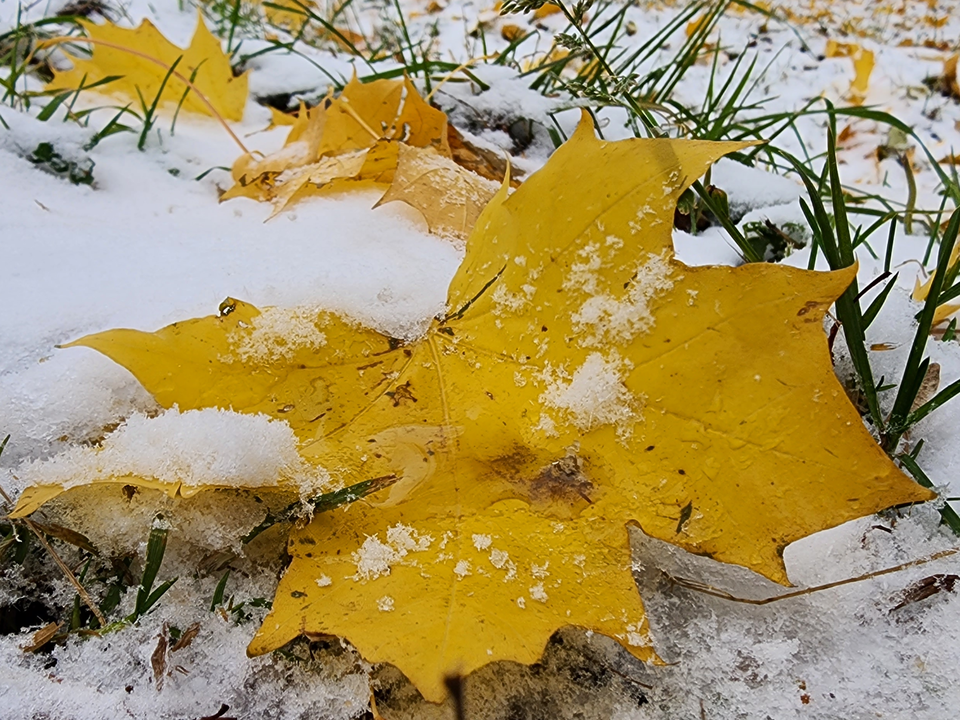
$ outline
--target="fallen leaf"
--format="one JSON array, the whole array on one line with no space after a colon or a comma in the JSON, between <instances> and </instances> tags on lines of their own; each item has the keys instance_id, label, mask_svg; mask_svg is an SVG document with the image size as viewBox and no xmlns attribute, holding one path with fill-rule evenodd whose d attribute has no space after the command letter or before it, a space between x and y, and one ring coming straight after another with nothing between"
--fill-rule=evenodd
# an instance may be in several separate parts
<instances>
[{"instance_id":1,"label":"fallen leaf","mask_svg":"<svg viewBox=\"0 0 960 720\"><path fill-rule=\"evenodd\" d=\"M450 156L446 115L423 100L410 80L378 80L364 85L354 76L337 99L329 96L315 108L307 109L302 106L284 145L280 150L261 159L244 154L235 162L231 172L236 184L221 197L222 201L238 197L274 202L274 216L291 202L310 194L329 190L332 182L339 180L360 180L383 184L391 182L396 165L399 144L435 149L440 154Z\"/></svg>"},{"instance_id":2,"label":"fallen leaf","mask_svg":"<svg viewBox=\"0 0 960 720\"><path fill-rule=\"evenodd\" d=\"M941 323L944 322L960 309L960 304L945 303L937 306L934 315L931 328L934 328ZM912 295L913 300L919 302L924 302L928 296L936 275L936 271L933 271L927 281L921 284L918 278L915 282L915 286ZM948 260L948 273L952 272L957 264L960 260L960 243L954 247Z\"/></svg>"},{"instance_id":3,"label":"fallen leaf","mask_svg":"<svg viewBox=\"0 0 960 720\"><path fill-rule=\"evenodd\" d=\"M196 71L193 83L207 98L217 113L229 120L238 121L242 119L248 92L247 73L234 77L229 59L223 52L220 41L210 33L200 15L190 47L182 49L169 42L149 20L143 20L136 29L121 28L111 23L97 24L87 20L78 20L88 37L95 41L90 58L71 56L72 70L54 70L54 79L47 85L51 89L76 89L116 75L120 78L101 87L104 92L121 93L137 104L141 95L150 104L159 92L167 71L178 59L177 72L189 79ZM210 109L176 77L170 76L163 89L162 103L175 105L183 101L183 108L212 116ZM159 60L163 65L155 63L143 56Z\"/></svg>"},{"instance_id":4,"label":"fallen leaf","mask_svg":"<svg viewBox=\"0 0 960 720\"><path fill-rule=\"evenodd\" d=\"M302 439L303 457L330 470L334 483L392 474L402 476L391 488L293 531L288 548L293 560L249 652L263 654L302 634L344 636L371 662L392 662L433 702L445 698L444 677L500 660L534 663L555 630L572 624L616 638L639 659L655 660L641 601L633 580L627 527L639 526L649 535L787 583L782 551L793 540L893 505L932 499L935 495L906 478L874 442L834 375L821 319L852 279L855 270L821 273L761 263L736 267L686 267L672 253L671 220L679 195L719 157L746 144L667 140L598 141L587 116L573 137L511 196L503 187L482 214L467 244L466 256L448 291L448 314L435 320L423 337L408 345L330 314L314 314L313 341L282 333L284 313L235 304L229 314L179 323L152 334L120 329L75 342L102 351L132 371L163 406L217 406L287 418Z\"/></svg>"},{"instance_id":5,"label":"fallen leaf","mask_svg":"<svg viewBox=\"0 0 960 720\"><path fill-rule=\"evenodd\" d=\"M457 128L452 125L448 125L448 144L451 150L452 159L459 165L482 177L499 183L503 182L506 176L507 164L506 159L501 155L487 149L475 145L468 141ZM519 173L512 171L510 182L512 186L516 187L520 186L520 180L515 176Z\"/></svg>"},{"instance_id":6,"label":"fallen leaf","mask_svg":"<svg viewBox=\"0 0 960 720\"><path fill-rule=\"evenodd\" d=\"M401 144L399 148L399 160L392 184L376 206L395 201L403 201L421 212L427 222L430 232L445 237L465 241L475 225L483 209L497 191L497 184L461 167L450 159L431 150Z\"/></svg>"},{"instance_id":7,"label":"fallen leaf","mask_svg":"<svg viewBox=\"0 0 960 720\"><path fill-rule=\"evenodd\" d=\"M933 362L928 365L926 372L917 392L909 411L911 414L934 397L940 385L940 364Z\"/></svg>"},{"instance_id":8,"label":"fallen leaf","mask_svg":"<svg viewBox=\"0 0 960 720\"><path fill-rule=\"evenodd\" d=\"M269 0L269 4L265 4L262 0L258 0L257 4L261 6L264 16L269 23L295 33L300 31L309 21L308 12L316 11L318 5L312 0Z\"/></svg>"},{"instance_id":9,"label":"fallen leaf","mask_svg":"<svg viewBox=\"0 0 960 720\"><path fill-rule=\"evenodd\" d=\"M825 53L826 58L847 57L852 58L854 69L854 78L851 82L849 93L849 98L853 104L860 104L867 95L870 77L875 64L875 58L873 52L853 43L842 43L829 39L826 46Z\"/></svg>"},{"instance_id":10,"label":"fallen leaf","mask_svg":"<svg viewBox=\"0 0 960 720\"><path fill-rule=\"evenodd\" d=\"M538 21L562 12L561 8L556 3L547 2L534 10L532 14L533 20Z\"/></svg>"},{"instance_id":11,"label":"fallen leaf","mask_svg":"<svg viewBox=\"0 0 960 720\"><path fill-rule=\"evenodd\" d=\"M512 43L520 39L525 35L525 31L519 25L507 23L501 27L501 37L506 41Z\"/></svg>"}]
</instances>

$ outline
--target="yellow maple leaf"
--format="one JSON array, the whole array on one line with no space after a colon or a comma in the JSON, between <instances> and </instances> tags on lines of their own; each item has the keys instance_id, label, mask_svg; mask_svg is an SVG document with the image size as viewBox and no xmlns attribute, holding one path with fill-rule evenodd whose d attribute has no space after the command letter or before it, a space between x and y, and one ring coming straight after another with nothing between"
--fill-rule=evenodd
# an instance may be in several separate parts
<instances>
[{"instance_id":1,"label":"yellow maple leaf","mask_svg":"<svg viewBox=\"0 0 960 720\"><path fill-rule=\"evenodd\" d=\"M335 484L394 474L394 486L338 513L319 516L290 536L291 565L281 581L271 610L248 651L266 653L303 633L345 636L368 660L395 663L432 702L444 698L443 678L498 660L535 661L556 629L572 624L610 635L643 660L655 658L631 569L628 525L693 552L747 567L785 584L784 547L801 537L892 505L934 498L900 472L869 435L833 372L822 324L824 313L850 282L855 270L821 273L765 264L730 267L686 267L673 256L671 223L678 196L718 158L744 144L667 140L598 141L587 117L569 142L511 196L503 187L483 212L467 244L467 254L448 291L448 314L435 320L423 337L409 345L328 314L308 316L313 331L291 333L298 321L232 302L219 317L191 320L148 334L123 329L90 336L74 343L97 349L131 370L163 406L222 407L289 418L306 460L328 469Z\"/></svg>"},{"instance_id":2,"label":"yellow maple leaf","mask_svg":"<svg viewBox=\"0 0 960 720\"><path fill-rule=\"evenodd\" d=\"M283 147L278 151L261 159L242 154L231 169L236 184L222 196L221 201L241 196L275 203L274 215L294 200L315 192L327 191L333 181L355 179L378 183L392 182L400 144L433 149L445 156L450 157L446 115L423 100L410 80L379 80L364 84L354 76L337 99L329 96L318 106L309 110L302 107Z\"/></svg>"},{"instance_id":3,"label":"yellow maple leaf","mask_svg":"<svg viewBox=\"0 0 960 720\"><path fill-rule=\"evenodd\" d=\"M121 93L136 102L142 96L149 104L157 95L168 69L179 59L175 70L188 79L196 72L193 83L206 97L216 112L224 118L235 121L242 119L248 93L247 73L234 77L229 59L223 52L220 41L210 33L200 15L190 47L182 49L169 42L149 20L143 20L136 29L121 28L111 23L96 24L87 20L79 20L93 47L90 58L72 57L73 68L69 70L55 70L53 79L48 86L52 89L71 89L90 85L111 76L121 76L101 89L108 93ZM163 89L162 102L176 105L183 97L183 107L189 110L213 116L209 107L178 78L171 75Z\"/></svg>"}]
</instances>

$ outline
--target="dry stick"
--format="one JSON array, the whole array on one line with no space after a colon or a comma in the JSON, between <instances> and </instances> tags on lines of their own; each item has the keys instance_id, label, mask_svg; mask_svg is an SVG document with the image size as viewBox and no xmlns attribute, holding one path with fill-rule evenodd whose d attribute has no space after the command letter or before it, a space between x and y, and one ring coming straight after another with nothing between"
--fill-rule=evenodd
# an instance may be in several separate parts
<instances>
[{"instance_id":1,"label":"dry stick","mask_svg":"<svg viewBox=\"0 0 960 720\"><path fill-rule=\"evenodd\" d=\"M892 567L854 577L759 600L753 599L741 598L703 583L697 581L681 578L676 578L667 574L668 578L677 585L708 595L731 601L755 605L763 605L782 600L789 599L893 573L901 570L931 562L941 558L960 553L960 548L951 548L920 559L908 562Z\"/></svg>"},{"instance_id":2,"label":"dry stick","mask_svg":"<svg viewBox=\"0 0 960 720\"><path fill-rule=\"evenodd\" d=\"M354 108L350 105L349 100L341 95L340 99L342 109L366 131L375 141L379 141L383 137L382 133L375 132L362 118Z\"/></svg>"},{"instance_id":3,"label":"dry stick","mask_svg":"<svg viewBox=\"0 0 960 720\"><path fill-rule=\"evenodd\" d=\"M73 43L87 43L107 47L136 56L162 67L190 88L204 104L211 113L245 154L250 154L250 152L207 98L188 78L175 70L171 70L171 66L155 57L124 46L100 39L65 36L58 36L39 42L34 50L38 50L53 45Z\"/></svg>"},{"instance_id":4,"label":"dry stick","mask_svg":"<svg viewBox=\"0 0 960 720\"><path fill-rule=\"evenodd\" d=\"M34 533L41 544L54 560L63 573L74 586L78 594L97 619L102 627L106 627L107 620L70 568L66 565L55 550L47 541L42 531L28 518L19 518L14 522L22 523ZM13 506L12 500L1 486L0 493L8 505Z\"/></svg>"}]
</instances>

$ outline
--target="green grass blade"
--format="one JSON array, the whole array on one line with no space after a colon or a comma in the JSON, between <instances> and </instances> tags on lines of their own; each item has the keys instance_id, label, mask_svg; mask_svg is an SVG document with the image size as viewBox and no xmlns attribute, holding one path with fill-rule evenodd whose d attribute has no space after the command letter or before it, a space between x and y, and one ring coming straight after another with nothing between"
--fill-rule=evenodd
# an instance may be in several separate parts
<instances>
[{"instance_id":1,"label":"green grass blade","mask_svg":"<svg viewBox=\"0 0 960 720\"><path fill-rule=\"evenodd\" d=\"M911 455L905 453L897 456L902 465L910 473L919 484L927 488L933 488L933 483L920 467L916 461ZM949 504L945 503L939 510L941 517L941 522L949 527L955 535L960 536L960 517Z\"/></svg>"}]
</instances>

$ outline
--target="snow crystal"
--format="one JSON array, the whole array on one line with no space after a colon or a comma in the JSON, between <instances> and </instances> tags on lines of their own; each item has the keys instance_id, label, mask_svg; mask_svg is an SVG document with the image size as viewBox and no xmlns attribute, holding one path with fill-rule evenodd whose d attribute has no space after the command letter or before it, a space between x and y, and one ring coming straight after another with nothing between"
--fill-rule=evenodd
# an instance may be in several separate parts
<instances>
[{"instance_id":1,"label":"snow crystal","mask_svg":"<svg viewBox=\"0 0 960 720\"><path fill-rule=\"evenodd\" d=\"M267 307L253 321L253 329L240 328L231 333L230 339L235 345L235 354L240 361L262 363L290 359L298 349L318 349L326 345L326 336L317 324L321 314L319 308L306 306L293 308Z\"/></svg>"},{"instance_id":2,"label":"snow crystal","mask_svg":"<svg viewBox=\"0 0 960 720\"><path fill-rule=\"evenodd\" d=\"M459 560L456 564L454 569L454 573L461 579L471 574L471 565L469 561L463 560Z\"/></svg>"},{"instance_id":3,"label":"snow crystal","mask_svg":"<svg viewBox=\"0 0 960 720\"><path fill-rule=\"evenodd\" d=\"M402 560L411 552L421 552L427 550L433 541L430 535L420 535L411 527L398 524L389 528L386 533L387 543L382 542L378 536L368 536L359 550L352 553L352 559L357 567L357 574L353 576L354 580L369 580L390 574L391 567Z\"/></svg>"},{"instance_id":4,"label":"snow crystal","mask_svg":"<svg viewBox=\"0 0 960 720\"><path fill-rule=\"evenodd\" d=\"M524 597L523 598L522 596L517 598L516 603L521 609L525 609L526 605L526 601Z\"/></svg>"},{"instance_id":5,"label":"snow crystal","mask_svg":"<svg viewBox=\"0 0 960 720\"><path fill-rule=\"evenodd\" d=\"M320 486L329 479L325 472L308 465L299 454L297 440L288 423L259 414L244 414L212 408L182 412L172 409L153 418L135 414L104 439L100 447L73 446L50 459L24 462L16 471L22 486L34 484L58 484L68 488L124 476L136 476L193 487L206 485L241 487L276 486L280 480L292 482L307 490Z\"/></svg>"},{"instance_id":6,"label":"snow crystal","mask_svg":"<svg viewBox=\"0 0 960 720\"><path fill-rule=\"evenodd\" d=\"M579 342L585 347L605 346L611 344L623 345L653 327L655 321L649 306L651 300L674 286L668 252L658 255L650 254L647 262L638 264L636 274L625 297L618 299L608 294L596 293L596 275L584 269L576 275L578 285L591 295L572 316L575 331L580 335Z\"/></svg>"},{"instance_id":7,"label":"snow crystal","mask_svg":"<svg viewBox=\"0 0 960 720\"><path fill-rule=\"evenodd\" d=\"M548 600L548 596L544 589L543 583L539 583L529 588L529 591L531 598L540 602L544 603Z\"/></svg>"},{"instance_id":8,"label":"snow crystal","mask_svg":"<svg viewBox=\"0 0 960 720\"><path fill-rule=\"evenodd\" d=\"M473 544L478 551L486 550L492 543L492 537L487 534L473 534L472 537Z\"/></svg>"},{"instance_id":9,"label":"snow crystal","mask_svg":"<svg viewBox=\"0 0 960 720\"><path fill-rule=\"evenodd\" d=\"M542 565L537 565L536 563L532 563L531 568L531 573L533 577L540 579L546 578L549 574L548 569L550 563L549 564L549 560ZM562 530L562 524L561 527Z\"/></svg>"},{"instance_id":10,"label":"snow crystal","mask_svg":"<svg viewBox=\"0 0 960 720\"><path fill-rule=\"evenodd\" d=\"M615 424L623 433L627 432L627 424L636 419L633 396L623 383L624 363L614 354L610 360L605 360L600 353L591 353L569 381L551 372L544 372L548 386L538 399L547 407L565 411L578 429L586 432L605 424Z\"/></svg>"},{"instance_id":11,"label":"snow crystal","mask_svg":"<svg viewBox=\"0 0 960 720\"><path fill-rule=\"evenodd\" d=\"M490 561L493 566L498 569L502 569L509 559L509 554L505 551L497 549L493 549L489 556Z\"/></svg>"},{"instance_id":12,"label":"snow crystal","mask_svg":"<svg viewBox=\"0 0 960 720\"><path fill-rule=\"evenodd\" d=\"M505 569L506 573L504 577L504 583L513 580L516 576L516 565L513 561L509 559L509 553L495 548L490 551L489 559L492 565L499 570Z\"/></svg>"},{"instance_id":13,"label":"snow crystal","mask_svg":"<svg viewBox=\"0 0 960 720\"><path fill-rule=\"evenodd\" d=\"M318 587L328 587L332 585L332 579L328 576L323 574L318 578L316 579L316 583Z\"/></svg>"},{"instance_id":14,"label":"snow crystal","mask_svg":"<svg viewBox=\"0 0 960 720\"><path fill-rule=\"evenodd\" d=\"M382 612L389 612L394 610L395 604L394 598L390 596L384 596L377 600L378 609Z\"/></svg>"}]
</instances>

